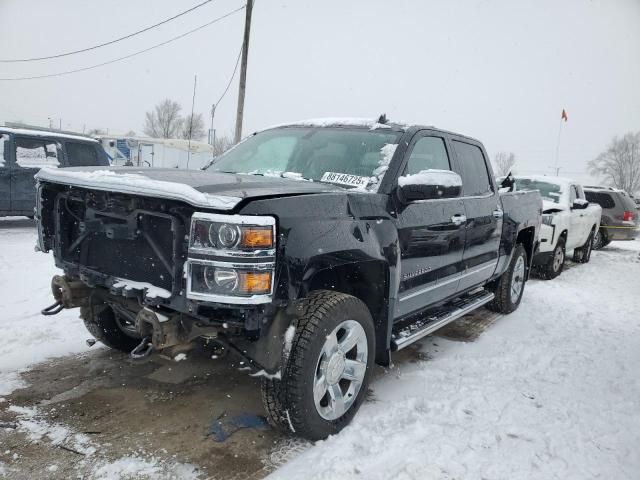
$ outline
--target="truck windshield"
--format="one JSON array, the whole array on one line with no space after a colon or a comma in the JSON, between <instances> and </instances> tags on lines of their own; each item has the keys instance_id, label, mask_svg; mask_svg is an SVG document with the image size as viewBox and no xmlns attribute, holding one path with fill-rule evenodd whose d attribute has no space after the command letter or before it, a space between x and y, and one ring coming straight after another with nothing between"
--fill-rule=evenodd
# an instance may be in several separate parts
<instances>
[{"instance_id":1,"label":"truck windshield","mask_svg":"<svg viewBox=\"0 0 640 480\"><path fill-rule=\"evenodd\" d=\"M523 178L516 178L516 190L523 191L539 191L540 194L544 199L549 200L555 203L559 203L562 195L562 189L561 185L535 180Z\"/></svg>"},{"instance_id":2,"label":"truck windshield","mask_svg":"<svg viewBox=\"0 0 640 480\"><path fill-rule=\"evenodd\" d=\"M359 187L377 183L385 171L394 152L400 133L390 129L382 129L311 127L288 127L269 130L257 134L247 139L215 160L207 169L211 171L260 175L274 175L340 184L349 187Z\"/></svg>"}]
</instances>

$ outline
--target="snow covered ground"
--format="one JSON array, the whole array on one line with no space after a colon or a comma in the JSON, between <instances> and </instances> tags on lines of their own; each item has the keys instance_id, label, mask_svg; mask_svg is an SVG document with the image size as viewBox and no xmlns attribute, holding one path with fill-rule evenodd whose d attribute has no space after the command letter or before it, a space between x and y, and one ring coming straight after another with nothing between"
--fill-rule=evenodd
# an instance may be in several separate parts
<instances>
[{"instance_id":1,"label":"snow covered ground","mask_svg":"<svg viewBox=\"0 0 640 480\"><path fill-rule=\"evenodd\" d=\"M64 311L52 319L41 315L40 310L52 303L50 281L52 276L60 272L54 266L52 256L34 252L36 237L34 222L23 217L9 218L0 218L0 303L2 310L0 319L0 398L21 385L19 374L20 370L51 357L80 352L88 349L84 342L89 336L83 327L76 311Z\"/></svg>"},{"instance_id":2,"label":"snow covered ground","mask_svg":"<svg viewBox=\"0 0 640 480\"><path fill-rule=\"evenodd\" d=\"M273 479L539 479L640 479L640 273L640 242L615 242L601 252L594 252L590 264L573 266L552 282L530 281L518 312L500 319L474 343L459 343L431 337L420 349L431 359L425 363L404 364L372 384L376 401L365 403L352 424L340 434L314 446L272 475Z\"/></svg>"},{"instance_id":3,"label":"snow covered ground","mask_svg":"<svg viewBox=\"0 0 640 480\"><path fill-rule=\"evenodd\" d=\"M571 265L557 280L528 282L520 310L495 322L475 343L461 343L430 336L420 348L427 361L402 362L373 381L373 400L364 404L353 423L339 435L313 445L272 475L274 479L358 479L597 479L637 479L640 468L640 294L640 241L626 243L616 242L594 255L588 265ZM29 220L0 218L0 301L4 311L0 319L0 400L20 385L20 371L47 358L85 351L88 336L76 312L63 312L53 320L39 315L39 310L50 302L49 279L56 273L51 256L33 252L35 233ZM144 478L179 478L192 472L192 465L163 467L162 460L133 455L98 466L94 478L117 478L139 474ZM20 428L54 438L67 427L43 425L34 411L21 412ZM0 464L0 477L10 467Z\"/></svg>"}]
</instances>

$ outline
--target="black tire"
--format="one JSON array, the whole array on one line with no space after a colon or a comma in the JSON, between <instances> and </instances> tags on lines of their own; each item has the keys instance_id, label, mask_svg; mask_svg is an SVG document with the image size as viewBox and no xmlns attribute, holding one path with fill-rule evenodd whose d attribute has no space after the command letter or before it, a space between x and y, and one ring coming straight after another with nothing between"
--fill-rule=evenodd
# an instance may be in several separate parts
<instances>
[{"instance_id":1,"label":"black tire","mask_svg":"<svg viewBox=\"0 0 640 480\"><path fill-rule=\"evenodd\" d=\"M606 246L611 242L608 238L607 231L603 228L599 228L596 233L594 237L593 245L593 249L598 250L602 249Z\"/></svg>"},{"instance_id":2,"label":"black tire","mask_svg":"<svg viewBox=\"0 0 640 480\"><path fill-rule=\"evenodd\" d=\"M365 398L375 358L375 334L373 321L366 305L360 300L352 296L336 292L319 290L313 292L301 303L298 318L293 322L295 332L288 358L283 358L282 376L280 380L274 379L262 379L262 395L264 406L271 424L313 441L323 439L330 435L338 433L351 421ZM325 344L331 333L349 319L358 323L366 335L366 366L363 379L353 400L346 391L345 398L352 403L342 415L335 419L329 420L321 416L314 400L313 386L319 371L319 364ZM344 388L338 383L340 390Z\"/></svg>"},{"instance_id":3,"label":"black tire","mask_svg":"<svg viewBox=\"0 0 640 480\"><path fill-rule=\"evenodd\" d=\"M560 237L553 251L550 261L545 265L540 266L538 269L538 276L544 280L550 280L559 276L562 272L566 258L565 239L564 237ZM561 253L561 259L558 263L558 257Z\"/></svg>"},{"instance_id":4,"label":"black tire","mask_svg":"<svg viewBox=\"0 0 640 480\"><path fill-rule=\"evenodd\" d=\"M587 240L583 246L574 250L573 261L577 263L587 263L590 261L590 257L592 252L594 239L594 235L593 230L589 235Z\"/></svg>"},{"instance_id":5,"label":"black tire","mask_svg":"<svg viewBox=\"0 0 640 480\"><path fill-rule=\"evenodd\" d=\"M112 308L106 305L94 305L93 307L81 307L81 316L88 331L94 338L110 348L129 353L141 342L141 338L136 338L123 332L116 320L116 315Z\"/></svg>"},{"instance_id":6,"label":"black tire","mask_svg":"<svg viewBox=\"0 0 640 480\"><path fill-rule=\"evenodd\" d=\"M527 254L522 244L518 244L514 251L508 270L504 272L492 289L495 295L494 299L487 305L490 310L505 314L511 313L517 309L521 301L526 283ZM521 281L521 285L514 298L512 286L514 285L514 274L517 281ZM518 266L518 270L516 272L516 266ZM519 267L523 267L522 271Z\"/></svg>"}]
</instances>

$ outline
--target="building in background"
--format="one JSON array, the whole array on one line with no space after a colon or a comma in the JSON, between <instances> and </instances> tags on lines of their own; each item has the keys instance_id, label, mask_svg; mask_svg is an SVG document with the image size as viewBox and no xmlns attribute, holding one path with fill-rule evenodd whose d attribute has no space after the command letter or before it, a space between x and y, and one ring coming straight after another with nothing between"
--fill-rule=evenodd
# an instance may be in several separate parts
<instances>
[{"instance_id":1,"label":"building in background","mask_svg":"<svg viewBox=\"0 0 640 480\"><path fill-rule=\"evenodd\" d=\"M195 141L191 141L180 139L167 139L117 135L97 135L96 137L101 143L107 154L111 157L112 165L119 166L130 165L140 167L172 168L189 169L200 169L211 161L213 157L213 147L207 143Z\"/></svg>"}]
</instances>

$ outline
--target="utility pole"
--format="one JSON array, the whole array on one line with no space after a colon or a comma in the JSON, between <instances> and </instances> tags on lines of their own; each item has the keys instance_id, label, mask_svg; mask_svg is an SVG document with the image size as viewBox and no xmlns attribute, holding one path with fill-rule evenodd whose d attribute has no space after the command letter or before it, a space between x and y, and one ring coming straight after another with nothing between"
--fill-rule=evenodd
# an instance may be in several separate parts
<instances>
[{"instance_id":1,"label":"utility pole","mask_svg":"<svg viewBox=\"0 0 640 480\"><path fill-rule=\"evenodd\" d=\"M209 132L209 143L213 146L215 143L215 137L214 139L213 134L214 128L213 130L215 112L216 106L215 104L212 104L211 111L211 126Z\"/></svg>"},{"instance_id":2,"label":"utility pole","mask_svg":"<svg viewBox=\"0 0 640 480\"><path fill-rule=\"evenodd\" d=\"M189 128L188 147L188 152L187 163L186 167L188 170L189 165L191 150L192 129L193 123L193 118L195 101L196 91L197 79L197 75L194 75L194 82L192 102L192 106L190 120Z\"/></svg>"},{"instance_id":3,"label":"utility pole","mask_svg":"<svg viewBox=\"0 0 640 480\"><path fill-rule=\"evenodd\" d=\"M252 11L254 0L247 0L245 11L246 15L245 20L245 25L243 41L240 76L239 93L237 108L236 124L234 142L237 143L242 139L242 130L244 107L246 84L246 76L251 24Z\"/></svg>"}]
</instances>

